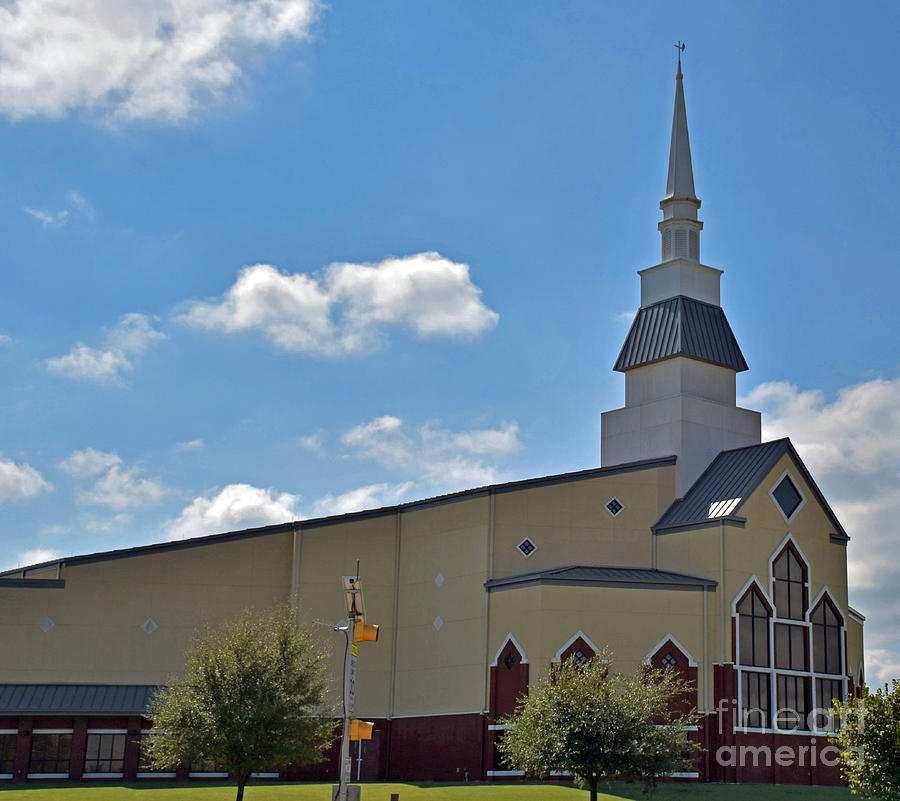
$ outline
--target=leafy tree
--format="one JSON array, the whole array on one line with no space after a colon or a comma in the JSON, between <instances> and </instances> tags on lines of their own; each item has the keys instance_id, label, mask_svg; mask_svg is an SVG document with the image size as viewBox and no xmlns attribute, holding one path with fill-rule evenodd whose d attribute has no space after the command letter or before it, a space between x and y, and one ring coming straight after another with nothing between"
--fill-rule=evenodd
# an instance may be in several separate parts
<instances>
[{"instance_id":1,"label":"leafy tree","mask_svg":"<svg viewBox=\"0 0 900 801\"><path fill-rule=\"evenodd\" d=\"M602 654L579 666L570 658L529 689L529 695L520 700L517 711L503 722L511 725L500 742L499 749L506 762L530 775L547 776L551 770L572 773L578 781L589 788L591 801L596 801L598 780L602 777L641 778L649 795L660 776L689 767L692 753L698 746L688 740L687 727L696 725L698 717L694 711L678 711L689 685L670 670L661 670L643 666L634 676L610 671L610 655Z\"/></svg>"},{"instance_id":2,"label":"leafy tree","mask_svg":"<svg viewBox=\"0 0 900 801\"><path fill-rule=\"evenodd\" d=\"M839 748L843 774L853 790L867 798L900 801L900 680L894 679L890 691L887 684L873 694L866 689L861 699L852 698L842 704L836 702L835 706L841 718L842 724L835 738Z\"/></svg>"},{"instance_id":3,"label":"leafy tree","mask_svg":"<svg viewBox=\"0 0 900 801\"><path fill-rule=\"evenodd\" d=\"M288 604L261 613L250 609L220 628L201 631L189 646L184 674L170 679L154 696L148 713L154 723L146 755L161 770L206 760L233 774L237 780L237 801L241 801L246 784L253 772L318 761L334 737L333 710L324 708L323 699L326 691L324 653L309 629L296 626L294 613Z\"/></svg>"}]
</instances>

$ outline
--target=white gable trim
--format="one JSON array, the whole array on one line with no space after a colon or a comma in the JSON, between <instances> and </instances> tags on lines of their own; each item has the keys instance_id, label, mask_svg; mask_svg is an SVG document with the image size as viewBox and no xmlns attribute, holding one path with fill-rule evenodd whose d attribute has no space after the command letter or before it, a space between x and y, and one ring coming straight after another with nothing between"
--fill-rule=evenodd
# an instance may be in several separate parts
<instances>
[{"instance_id":1,"label":"white gable trim","mask_svg":"<svg viewBox=\"0 0 900 801\"><path fill-rule=\"evenodd\" d=\"M569 638L556 652L551 662L560 662L562 655L576 640L580 638L593 649L596 655L600 655L601 649L581 630L579 630Z\"/></svg>"},{"instance_id":2,"label":"white gable trim","mask_svg":"<svg viewBox=\"0 0 900 801\"><path fill-rule=\"evenodd\" d=\"M524 649L512 632L510 631L504 640L500 648L497 652L490 666L497 666L500 657L509 642L512 642L519 652L521 656L521 664L528 664L528 661L526 653Z\"/></svg>"},{"instance_id":3,"label":"white gable trim","mask_svg":"<svg viewBox=\"0 0 900 801\"><path fill-rule=\"evenodd\" d=\"M773 616L777 616L777 611L774 602L775 595L774 590L774 562L777 557L784 549L786 545L791 544L802 560L806 569L806 581L804 585L807 593L807 598L811 598L812 576L811 563L790 531L772 553L767 561L769 597L773 608ZM812 607L812 603L810 603L804 620L808 619L808 612Z\"/></svg>"},{"instance_id":4,"label":"white gable trim","mask_svg":"<svg viewBox=\"0 0 900 801\"><path fill-rule=\"evenodd\" d=\"M768 604L773 610L774 617L774 604L770 595L754 573L735 595L731 603L732 616L737 617L737 603L745 594L752 585L755 585Z\"/></svg>"},{"instance_id":5,"label":"white gable trim","mask_svg":"<svg viewBox=\"0 0 900 801\"><path fill-rule=\"evenodd\" d=\"M669 632L654 646L650 650L645 657L645 661L649 661L652 656L666 643L671 641L687 658L689 666L696 667L697 663L690 652Z\"/></svg>"},{"instance_id":6,"label":"white gable trim","mask_svg":"<svg viewBox=\"0 0 900 801\"><path fill-rule=\"evenodd\" d=\"M828 585L824 585L819 592L809 603L808 617L824 597L827 597L829 601L840 613L843 620L842 629L846 628L848 617L847 613L836 600Z\"/></svg>"}]
</instances>

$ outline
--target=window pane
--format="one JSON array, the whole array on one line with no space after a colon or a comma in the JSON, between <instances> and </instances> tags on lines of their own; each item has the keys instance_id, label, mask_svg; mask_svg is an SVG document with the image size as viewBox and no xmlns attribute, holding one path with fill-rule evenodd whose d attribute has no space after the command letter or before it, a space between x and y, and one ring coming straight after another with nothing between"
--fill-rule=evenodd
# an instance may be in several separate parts
<instances>
[{"instance_id":1,"label":"window pane","mask_svg":"<svg viewBox=\"0 0 900 801\"><path fill-rule=\"evenodd\" d=\"M778 617L789 617L788 582L777 579L774 583L774 597L776 609L776 613Z\"/></svg>"},{"instance_id":2,"label":"window pane","mask_svg":"<svg viewBox=\"0 0 900 801\"><path fill-rule=\"evenodd\" d=\"M769 666L769 642L768 619L755 617L754 622L754 666Z\"/></svg>"},{"instance_id":3,"label":"window pane","mask_svg":"<svg viewBox=\"0 0 900 801\"><path fill-rule=\"evenodd\" d=\"M781 624L775 624L775 664L776 668L790 668L790 642L788 626Z\"/></svg>"},{"instance_id":4,"label":"window pane","mask_svg":"<svg viewBox=\"0 0 900 801\"><path fill-rule=\"evenodd\" d=\"M773 567L773 574L776 579L785 580L789 579L788 564L788 559L787 561L788 552L784 551L775 561Z\"/></svg>"},{"instance_id":5,"label":"window pane","mask_svg":"<svg viewBox=\"0 0 900 801\"><path fill-rule=\"evenodd\" d=\"M758 728L766 728L769 724L769 675L748 671L742 671L742 724L747 727Z\"/></svg>"},{"instance_id":6,"label":"window pane","mask_svg":"<svg viewBox=\"0 0 900 801\"><path fill-rule=\"evenodd\" d=\"M801 502L801 497L788 476L785 476L773 492L775 498L787 518L790 518Z\"/></svg>"},{"instance_id":7,"label":"window pane","mask_svg":"<svg viewBox=\"0 0 900 801\"><path fill-rule=\"evenodd\" d=\"M4 734L0 736L0 773L12 773L13 771L17 742L17 734Z\"/></svg>"},{"instance_id":8,"label":"window pane","mask_svg":"<svg viewBox=\"0 0 900 801\"><path fill-rule=\"evenodd\" d=\"M831 673L840 673L840 646L839 629L832 626L826 626L826 636L825 640L826 658L826 672Z\"/></svg>"},{"instance_id":9,"label":"window pane","mask_svg":"<svg viewBox=\"0 0 900 801\"><path fill-rule=\"evenodd\" d=\"M32 738L32 744L31 761L29 771L33 773L68 773L72 734L34 734Z\"/></svg>"},{"instance_id":10,"label":"window pane","mask_svg":"<svg viewBox=\"0 0 900 801\"><path fill-rule=\"evenodd\" d=\"M787 616L793 619L802 620L805 612L804 595L804 588L802 582L795 582L791 581L789 587L789 612Z\"/></svg>"}]
</instances>

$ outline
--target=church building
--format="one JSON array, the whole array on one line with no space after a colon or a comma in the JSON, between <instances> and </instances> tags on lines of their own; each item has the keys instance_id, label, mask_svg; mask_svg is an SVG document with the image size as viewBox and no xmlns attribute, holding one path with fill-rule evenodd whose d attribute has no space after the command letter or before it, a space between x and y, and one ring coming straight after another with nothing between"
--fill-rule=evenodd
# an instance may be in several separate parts
<instances>
[{"instance_id":1,"label":"church building","mask_svg":"<svg viewBox=\"0 0 900 801\"><path fill-rule=\"evenodd\" d=\"M841 780L829 739L831 700L859 693L863 680L863 616L848 606L847 534L789 440L761 441L760 413L736 406L736 373L749 369L719 300L722 271L700 262L701 222L693 178L681 65L679 61L666 190L660 209L661 263L639 271L642 302L613 368L625 375L625 406L602 415L601 466L592 469L498 484L367 511L60 559L0 574L0 779L118 779L219 776L214 765L185 765L176 775L157 772L140 757L152 723L144 716L154 688L182 669L185 649L198 626L227 620L249 606L261 608L296 597L303 618L337 620L345 613L340 576L354 574L360 560L368 620L380 624L380 640L360 647L355 716L376 722L373 740L352 745L353 779L464 781L520 775L499 763L495 745L518 698L557 661L583 661L608 647L616 670L634 671L644 662L676 670L690 680L701 720L695 735L705 750L684 778L703 781L835 784ZM284 771L282 777L332 779L337 775L337 752L319 766ZM338 686L343 647L336 634L330 669Z\"/></svg>"}]
</instances>

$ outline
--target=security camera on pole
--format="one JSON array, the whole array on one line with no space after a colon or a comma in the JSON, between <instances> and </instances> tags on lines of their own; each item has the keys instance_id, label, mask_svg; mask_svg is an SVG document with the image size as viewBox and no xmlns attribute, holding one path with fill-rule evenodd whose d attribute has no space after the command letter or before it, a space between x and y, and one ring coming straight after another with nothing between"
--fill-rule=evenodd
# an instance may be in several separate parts
<instances>
[{"instance_id":1,"label":"security camera on pole","mask_svg":"<svg viewBox=\"0 0 900 801\"><path fill-rule=\"evenodd\" d=\"M343 723L339 767L339 783L334 792L333 798L337 801L359 801L359 786L349 787L351 772L351 760L349 754L349 744L351 740L371 740L374 723L351 719L355 704L358 648L357 642L377 642L379 626L365 623L365 612L358 564L356 576L342 576L342 583L347 614L347 626L339 625L334 627L336 631L343 631L346 639L343 686Z\"/></svg>"}]
</instances>

